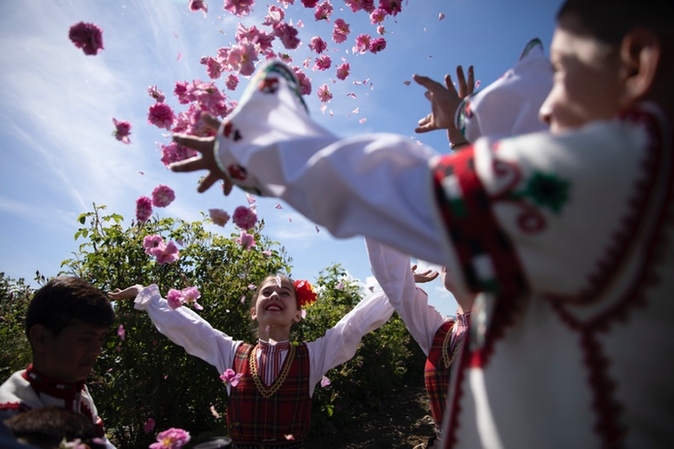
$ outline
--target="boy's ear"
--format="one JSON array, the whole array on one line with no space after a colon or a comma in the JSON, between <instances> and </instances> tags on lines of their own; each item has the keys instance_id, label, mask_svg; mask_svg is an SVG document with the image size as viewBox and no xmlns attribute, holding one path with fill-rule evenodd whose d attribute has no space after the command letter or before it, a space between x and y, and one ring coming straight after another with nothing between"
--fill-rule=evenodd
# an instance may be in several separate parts
<instances>
[{"instance_id":1,"label":"boy's ear","mask_svg":"<svg viewBox=\"0 0 674 449\"><path fill-rule=\"evenodd\" d=\"M620 50L620 55L624 70L625 92L625 100L629 105L646 98L654 87L662 53L662 43L654 32L645 28L635 28L623 38Z\"/></svg>"},{"instance_id":2,"label":"boy's ear","mask_svg":"<svg viewBox=\"0 0 674 449\"><path fill-rule=\"evenodd\" d=\"M48 344L53 338L51 331L44 326L40 324L34 324L30 329L28 333L28 338L30 342L34 352L44 352L48 350Z\"/></svg>"},{"instance_id":3,"label":"boy's ear","mask_svg":"<svg viewBox=\"0 0 674 449\"><path fill-rule=\"evenodd\" d=\"M293 320L295 323L299 323L302 319L302 308L298 309L294 317L293 316Z\"/></svg>"}]
</instances>

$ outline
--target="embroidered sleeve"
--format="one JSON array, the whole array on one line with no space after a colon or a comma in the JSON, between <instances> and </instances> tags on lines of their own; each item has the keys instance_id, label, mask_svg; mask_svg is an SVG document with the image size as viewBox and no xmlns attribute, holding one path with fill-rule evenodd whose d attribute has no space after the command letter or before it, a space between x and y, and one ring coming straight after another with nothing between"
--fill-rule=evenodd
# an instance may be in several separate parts
<instances>
[{"instance_id":1,"label":"embroidered sleeve","mask_svg":"<svg viewBox=\"0 0 674 449\"><path fill-rule=\"evenodd\" d=\"M644 207L648 176L642 171L646 163L644 150L647 140L643 126L628 126L616 121L590 126L580 132L554 136L538 133L493 143L484 139L453 157L446 157L439 161L434 174L436 197L462 280L472 291L520 293L529 289L566 299L581 300L591 298L614 275L634 228L639 210ZM599 175L597 169L610 172L613 176Z\"/></svg>"}]
</instances>

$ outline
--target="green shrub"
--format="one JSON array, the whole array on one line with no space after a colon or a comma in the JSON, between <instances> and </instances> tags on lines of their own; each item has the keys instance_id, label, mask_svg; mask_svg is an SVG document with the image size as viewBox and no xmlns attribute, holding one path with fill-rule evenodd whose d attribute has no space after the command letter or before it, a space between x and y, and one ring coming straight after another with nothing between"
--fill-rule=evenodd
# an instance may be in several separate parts
<instances>
[{"instance_id":1,"label":"green shrub","mask_svg":"<svg viewBox=\"0 0 674 449\"><path fill-rule=\"evenodd\" d=\"M178 219L153 217L150 221L123 226L123 217L117 214L104 214L105 206L94 206L94 210L77 218L82 226L74 237L81 241L77 253L62 263L63 273L78 275L105 291L137 284L157 284L164 297L170 288L197 287L201 293L199 314L213 326L236 339L254 342L248 303L254 291L250 288L271 273L291 273L291 260L282 246L262 234L265 225L262 220L251 232L258 243L248 251L236 243L233 234L228 238L206 231L203 220L190 223ZM132 301L120 301L115 306L117 317L89 385L112 441L120 448L142 448L154 441L156 432L176 426L190 431L194 444L210 436L227 434L224 419L227 401L226 391L215 369L204 361L191 356L158 332L145 313L134 310ZM346 411L356 407L365 408L403 385L412 366L416 376L421 376L418 353L401 320L395 315L386 325L365 337L355 358L327 372L331 385L324 388L317 386L314 395L312 433L320 432L328 420L338 427L348 427L355 415ZM325 268L313 283L319 291L319 300L308 309L306 318L293 329L292 339L310 341L320 337L359 302L364 294L357 284L349 280L341 265ZM3 324L0 334L5 377L29 363L29 353L23 332L23 316L31 292L22 283L5 279L3 274L0 289ZM181 254L176 263L159 265L143 251L143 237L156 234L179 243ZM151 417L156 424L153 432L145 433L142 426ZM118 337L118 326L123 326L125 339Z\"/></svg>"}]
</instances>

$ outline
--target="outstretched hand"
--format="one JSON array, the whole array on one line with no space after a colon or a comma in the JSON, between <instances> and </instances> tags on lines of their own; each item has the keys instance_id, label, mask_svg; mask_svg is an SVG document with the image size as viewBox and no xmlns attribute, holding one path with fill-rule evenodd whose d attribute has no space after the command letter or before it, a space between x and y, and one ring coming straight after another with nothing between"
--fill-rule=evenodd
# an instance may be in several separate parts
<instances>
[{"instance_id":1,"label":"outstretched hand","mask_svg":"<svg viewBox=\"0 0 674 449\"><path fill-rule=\"evenodd\" d=\"M137 284L122 290L118 288L112 291L113 292L108 292L108 297L112 300L119 300L132 299L136 297L144 287L139 284Z\"/></svg>"},{"instance_id":2,"label":"outstretched hand","mask_svg":"<svg viewBox=\"0 0 674 449\"><path fill-rule=\"evenodd\" d=\"M208 170L208 174L200 181L197 191L202 194L211 187L220 179L223 183L223 192L226 196L231 192L233 185L231 181L225 176L219 168L215 159L214 151L215 137L198 137L180 134L177 134L172 137L176 143L196 150L200 155L189 159L171 164L170 169L175 172L189 172L201 170ZM217 131L220 125L220 121L216 118L208 114L203 114L202 117L207 127L212 130Z\"/></svg>"},{"instance_id":3,"label":"outstretched hand","mask_svg":"<svg viewBox=\"0 0 674 449\"><path fill-rule=\"evenodd\" d=\"M419 120L414 132L423 133L439 129L447 129L449 139L455 146L466 141L456 127L454 119L458 108L462 100L473 93L475 84L473 66L469 66L467 80L464 74L463 68L459 65L456 70L457 72L458 92L449 74L444 77L445 85L421 75L414 75L413 79L419 84L427 89L425 96L431 103L431 113Z\"/></svg>"},{"instance_id":4,"label":"outstretched hand","mask_svg":"<svg viewBox=\"0 0 674 449\"><path fill-rule=\"evenodd\" d=\"M413 265L412 268L413 276L414 274L415 283L426 283L434 280L439 276L438 272L430 269L425 271L421 273L416 272L417 265Z\"/></svg>"}]
</instances>

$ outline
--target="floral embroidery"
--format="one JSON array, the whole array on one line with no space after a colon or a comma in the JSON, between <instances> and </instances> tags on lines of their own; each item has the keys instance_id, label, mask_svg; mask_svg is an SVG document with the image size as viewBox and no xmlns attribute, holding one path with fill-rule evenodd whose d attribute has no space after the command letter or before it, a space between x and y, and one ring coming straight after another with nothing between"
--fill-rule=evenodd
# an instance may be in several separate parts
<instances>
[{"instance_id":1,"label":"floral embroidery","mask_svg":"<svg viewBox=\"0 0 674 449\"><path fill-rule=\"evenodd\" d=\"M528 197L536 204L540 207L546 207L555 213L559 213L562 207L568 200L568 194L569 182L558 178L553 174L547 174L539 172L535 172L528 181L524 191L520 194L520 197Z\"/></svg>"},{"instance_id":2,"label":"floral embroidery","mask_svg":"<svg viewBox=\"0 0 674 449\"><path fill-rule=\"evenodd\" d=\"M232 179L241 180L241 181L246 179L247 175L247 171L244 166L239 165L235 165L233 164L228 167L228 171L229 175Z\"/></svg>"}]
</instances>

